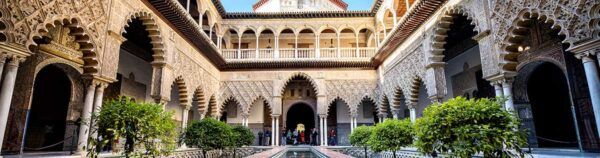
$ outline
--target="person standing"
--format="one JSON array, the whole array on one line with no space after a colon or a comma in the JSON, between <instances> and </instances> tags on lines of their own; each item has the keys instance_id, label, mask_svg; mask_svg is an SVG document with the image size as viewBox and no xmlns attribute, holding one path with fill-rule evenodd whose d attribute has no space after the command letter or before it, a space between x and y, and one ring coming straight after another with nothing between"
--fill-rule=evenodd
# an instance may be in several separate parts
<instances>
[{"instance_id":1,"label":"person standing","mask_svg":"<svg viewBox=\"0 0 600 158\"><path fill-rule=\"evenodd\" d=\"M262 130L261 129L258 133L258 145L261 146L263 145L263 140L264 134Z\"/></svg>"},{"instance_id":2,"label":"person standing","mask_svg":"<svg viewBox=\"0 0 600 158\"><path fill-rule=\"evenodd\" d=\"M286 131L284 126L283 129L282 128L280 135L281 133L281 141L280 139L281 143L279 143L283 146L285 146L287 142L286 135Z\"/></svg>"},{"instance_id":3,"label":"person standing","mask_svg":"<svg viewBox=\"0 0 600 158\"><path fill-rule=\"evenodd\" d=\"M265 146L269 146L270 145L271 131L268 129L267 129L264 134L265 140Z\"/></svg>"},{"instance_id":4,"label":"person standing","mask_svg":"<svg viewBox=\"0 0 600 158\"><path fill-rule=\"evenodd\" d=\"M301 132L300 133L300 141L303 145L305 142L305 132L303 131Z\"/></svg>"},{"instance_id":5,"label":"person standing","mask_svg":"<svg viewBox=\"0 0 600 158\"><path fill-rule=\"evenodd\" d=\"M334 129L332 129L330 130L328 136L329 134L330 144L331 146L335 146L336 144L336 133Z\"/></svg>"},{"instance_id":6,"label":"person standing","mask_svg":"<svg viewBox=\"0 0 600 158\"><path fill-rule=\"evenodd\" d=\"M296 130L294 130L293 135L294 143L292 144L297 145L298 143L298 131Z\"/></svg>"},{"instance_id":7,"label":"person standing","mask_svg":"<svg viewBox=\"0 0 600 158\"><path fill-rule=\"evenodd\" d=\"M288 129L286 136L287 136L287 140L292 140L292 135L291 130Z\"/></svg>"},{"instance_id":8,"label":"person standing","mask_svg":"<svg viewBox=\"0 0 600 158\"><path fill-rule=\"evenodd\" d=\"M310 136L311 141L311 145L315 146L319 143L317 143L318 133L316 129L317 128L313 128Z\"/></svg>"}]
</instances>

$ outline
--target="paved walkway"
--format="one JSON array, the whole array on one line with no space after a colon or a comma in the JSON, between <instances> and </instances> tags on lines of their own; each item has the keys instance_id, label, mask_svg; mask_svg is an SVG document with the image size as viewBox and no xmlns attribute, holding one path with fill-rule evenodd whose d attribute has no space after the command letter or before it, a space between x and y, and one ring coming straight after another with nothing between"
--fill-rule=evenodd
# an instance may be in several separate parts
<instances>
[{"instance_id":1,"label":"paved walkway","mask_svg":"<svg viewBox=\"0 0 600 158\"><path fill-rule=\"evenodd\" d=\"M573 149L544 149L536 148L538 149L533 149L531 155L535 158L600 158L600 153L598 153L580 152L579 150ZM528 149L524 149L524 151L528 151Z\"/></svg>"}]
</instances>

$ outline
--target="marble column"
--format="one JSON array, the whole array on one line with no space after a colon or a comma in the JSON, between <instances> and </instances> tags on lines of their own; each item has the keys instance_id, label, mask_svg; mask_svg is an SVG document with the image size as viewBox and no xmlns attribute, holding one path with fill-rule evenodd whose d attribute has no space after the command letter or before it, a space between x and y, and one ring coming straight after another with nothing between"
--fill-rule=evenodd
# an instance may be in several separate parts
<instances>
[{"instance_id":1,"label":"marble column","mask_svg":"<svg viewBox=\"0 0 600 158\"><path fill-rule=\"evenodd\" d=\"M354 120L353 116L351 116L350 121L350 125L351 133L354 129Z\"/></svg>"},{"instance_id":2,"label":"marble column","mask_svg":"<svg viewBox=\"0 0 600 158\"><path fill-rule=\"evenodd\" d=\"M512 93L512 79L504 79L502 82L503 92L504 96L506 99L505 106L506 110L510 111L514 111L514 103Z\"/></svg>"},{"instance_id":3,"label":"marble column","mask_svg":"<svg viewBox=\"0 0 600 158\"><path fill-rule=\"evenodd\" d=\"M2 79L3 69L4 71L4 66L8 57L8 55L6 54L0 53L0 80ZM1 148L1 143L0 146Z\"/></svg>"},{"instance_id":4,"label":"marble column","mask_svg":"<svg viewBox=\"0 0 600 158\"><path fill-rule=\"evenodd\" d=\"M315 33L316 34L315 45L315 58L319 58L320 56L320 35L319 35Z\"/></svg>"},{"instance_id":5,"label":"marble column","mask_svg":"<svg viewBox=\"0 0 600 158\"><path fill-rule=\"evenodd\" d=\"M598 69L594 60L590 55L586 55L581 57L583 65L584 65L585 74L587 81L593 108L596 125L598 127L600 127L600 81L598 70ZM596 131L600 134L600 128Z\"/></svg>"},{"instance_id":6,"label":"marble column","mask_svg":"<svg viewBox=\"0 0 600 158\"><path fill-rule=\"evenodd\" d=\"M358 119L357 118L359 117L355 116L354 117L354 128L358 127Z\"/></svg>"},{"instance_id":7,"label":"marble column","mask_svg":"<svg viewBox=\"0 0 600 158\"><path fill-rule=\"evenodd\" d=\"M341 47L340 40L340 33L338 33L337 36L337 42L336 40L337 44L336 53L338 58L342 57L341 56L341 52L340 47Z\"/></svg>"},{"instance_id":8,"label":"marble column","mask_svg":"<svg viewBox=\"0 0 600 158\"><path fill-rule=\"evenodd\" d=\"M324 121L323 120L323 116L319 116L319 122L320 138L319 136L320 140L320 146L324 146L324 137L325 133L323 132L324 130L323 125Z\"/></svg>"},{"instance_id":9,"label":"marble column","mask_svg":"<svg viewBox=\"0 0 600 158\"><path fill-rule=\"evenodd\" d=\"M275 51L274 56L276 58L280 58L280 51L279 40L279 36L277 36L279 35L275 36L275 48L274 53Z\"/></svg>"},{"instance_id":10,"label":"marble column","mask_svg":"<svg viewBox=\"0 0 600 158\"><path fill-rule=\"evenodd\" d=\"M359 56L360 58L360 53L359 46L360 48L359 43L359 34L361 33L357 32L355 38L356 47L355 51L357 59Z\"/></svg>"},{"instance_id":11,"label":"marble column","mask_svg":"<svg viewBox=\"0 0 600 158\"><path fill-rule=\"evenodd\" d=\"M410 118L411 122L414 123L415 123L417 117L416 114L417 116L416 111L416 106L411 106L410 108L409 106Z\"/></svg>"},{"instance_id":12,"label":"marble column","mask_svg":"<svg viewBox=\"0 0 600 158\"><path fill-rule=\"evenodd\" d=\"M189 112L191 108L191 105L187 104L182 104L184 105L181 105L183 109L182 116L182 129L185 129L187 127L188 123Z\"/></svg>"},{"instance_id":13,"label":"marble column","mask_svg":"<svg viewBox=\"0 0 600 158\"><path fill-rule=\"evenodd\" d=\"M272 133L272 134L274 138L272 138L276 141L275 142L274 146L278 146L279 144L279 136L280 138L279 133L280 133L279 130L279 116L276 116L275 119L275 129Z\"/></svg>"},{"instance_id":14,"label":"marble column","mask_svg":"<svg viewBox=\"0 0 600 158\"><path fill-rule=\"evenodd\" d=\"M295 35L295 38L294 49L295 47L294 52L294 58L298 58L298 36L300 35Z\"/></svg>"},{"instance_id":15,"label":"marble column","mask_svg":"<svg viewBox=\"0 0 600 158\"><path fill-rule=\"evenodd\" d=\"M5 133L8 120L8 116L13 93L19 64L23 59L15 56L10 60L6 66L6 72L2 82L2 88L0 91L0 152L1 150Z\"/></svg>"},{"instance_id":16,"label":"marble column","mask_svg":"<svg viewBox=\"0 0 600 158\"><path fill-rule=\"evenodd\" d=\"M500 82L496 81L492 81L492 83L491 83L495 90L495 96L498 97L504 97L504 95L502 85Z\"/></svg>"},{"instance_id":17,"label":"marble column","mask_svg":"<svg viewBox=\"0 0 600 158\"><path fill-rule=\"evenodd\" d=\"M186 10L189 14L190 12L190 0L187 0L186 7L185 5L186 8Z\"/></svg>"},{"instance_id":18,"label":"marble column","mask_svg":"<svg viewBox=\"0 0 600 158\"><path fill-rule=\"evenodd\" d=\"M238 37L238 46L237 50L238 56L237 55L238 59L241 59L241 37L242 39L241 35L239 36Z\"/></svg>"},{"instance_id":19,"label":"marble column","mask_svg":"<svg viewBox=\"0 0 600 158\"><path fill-rule=\"evenodd\" d=\"M328 129L327 125L328 127L327 120L327 114L324 119L324 129L325 133L324 131L325 139L325 145L323 146L328 146Z\"/></svg>"},{"instance_id":20,"label":"marble column","mask_svg":"<svg viewBox=\"0 0 600 158\"><path fill-rule=\"evenodd\" d=\"M256 52L255 57L257 60L259 57L259 50L260 52L259 47L259 34L254 35L256 36L256 45L255 52L256 50L255 54Z\"/></svg>"},{"instance_id":21,"label":"marble column","mask_svg":"<svg viewBox=\"0 0 600 158\"><path fill-rule=\"evenodd\" d=\"M98 87L96 88L95 95L96 95L94 99L93 111L92 111L95 116L99 116L103 101L103 96L104 90L107 86L107 84L105 83L100 83ZM91 138L97 138L97 130L98 130L96 122L93 122L97 120L92 120L92 128L93 126L94 130L91 130Z\"/></svg>"},{"instance_id":22,"label":"marble column","mask_svg":"<svg viewBox=\"0 0 600 158\"><path fill-rule=\"evenodd\" d=\"M270 128L271 132L271 139L270 137L271 146L275 146L275 140L273 138L274 135L273 132L275 128L275 116L272 116L272 120L271 129Z\"/></svg>"},{"instance_id":23,"label":"marble column","mask_svg":"<svg viewBox=\"0 0 600 158\"><path fill-rule=\"evenodd\" d=\"M77 153L79 153L83 156L85 155L85 151L84 148L86 148L88 144L87 139L88 141L91 114L92 112L95 93L95 92L97 85L96 81L93 81L93 79L89 79L86 93L83 106L83 109L81 113L81 123L78 136L78 140Z\"/></svg>"}]
</instances>

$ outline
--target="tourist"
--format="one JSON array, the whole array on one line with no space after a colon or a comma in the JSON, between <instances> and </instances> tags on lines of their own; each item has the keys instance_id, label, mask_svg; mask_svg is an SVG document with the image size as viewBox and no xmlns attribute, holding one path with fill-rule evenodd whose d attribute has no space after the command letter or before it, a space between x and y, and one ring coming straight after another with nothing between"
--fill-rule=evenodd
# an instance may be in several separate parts
<instances>
[{"instance_id":1,"label":"tourist","mask_svg":"<svg viewBox=\"0 0 600 158\"><path fill-rule=\"evenodd\" d=\"M271 139L270 141L271 135L271 131L268 129L267 129L264 134L265 140L265 141L264 145L267 146L271 145L270 143Z\"/></svg>"},{"instance_id":2,"label":"tourist","mask_svg":"<svg viewBox=\"0 0 600 158\"><path fill-rule=\"evenodd\" d=\"M317 144L318 133L315 127L314 129L313 127L312 132L310 136L311 144L312 145L316 146Z\"/></svg>"},{"instance_id":3,"label":"tourist","mask_svg":"<svg viewBox=\"0 0 600 158\"><path fill-rule=\"evenodd\" d=\"M286 141L286 131L284 126L283 129L281 131L281 145L284 146L285 146L287 142Z\"/></svg>"},{"instance_id":4,"label":"tourist","mask_svg":"<svg viewBox=\"0 0 600 158\"><path fill-rule=\"evenodd\" d=\"M296 130L294 130L293 135L294 145L297 145L298 143L298 131Z\"/></svg>"},{"instance_id":5,"label":"tourist","mask_svg":"<svg viewBox=\"0 0 600 158\"><path fill-rule=\"evenodd\" d=\"M262 130L261 129L258 133L258 145L261 146L263 145L263 138L264 134Z\"/></svg>"},{"instance_id":6,"label":"tourist","mask_svg":"<svg viewBox=\"0 0 600 158\"><path fill-rule=\"evenodd\" d=\"M288 129L286 136L287 137L286 141L291 140L292 139L292 135L291 130Z\"/></svg>"},{"instance_id":7,"label":"tourist","mask_svg":"<svg viewBox=\"0 0 600 158\"><path fill-rule=\"evenodd\" d=\"M334 129L332 129L330 130L328 136L329 134L329 139L330 143L328 143L332 146L335 146L336 144L336 133Z\"/></svg>"},{"instance_id":8,"label":"tourist","mask_svg":"<svg viewBox=\"0 0 600 158\"><path fill-rule=\"evenodd\" d=\"M305 132L303 131L301 132L300 133L300 141L303 145L305 142Z\"/></svg>"}]
</instances>

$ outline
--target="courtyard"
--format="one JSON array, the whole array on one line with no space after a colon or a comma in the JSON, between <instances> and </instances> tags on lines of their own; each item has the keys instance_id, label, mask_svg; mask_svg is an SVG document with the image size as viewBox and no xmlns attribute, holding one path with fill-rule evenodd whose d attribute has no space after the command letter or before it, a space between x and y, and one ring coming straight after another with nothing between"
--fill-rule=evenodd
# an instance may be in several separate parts
<instances>
[{"instance_id":1,"label":"courtyard","mask_svg":"<svg viewBox=\"0 0 600 158\"><path fill-rule=\"evenodd\" d=\"M600 157L600 62L600 1L591 0L246 0L11 0L0 2L0 157L313 157Z\"/></svg>"}]
</instances>

